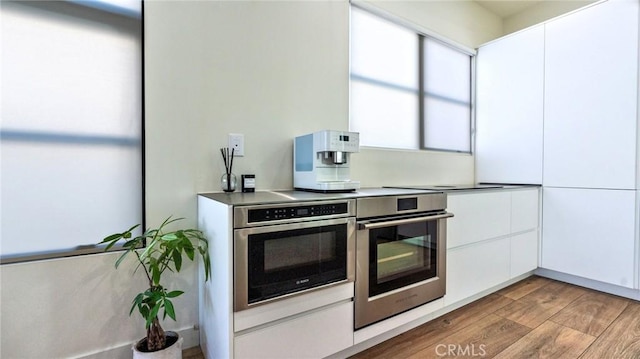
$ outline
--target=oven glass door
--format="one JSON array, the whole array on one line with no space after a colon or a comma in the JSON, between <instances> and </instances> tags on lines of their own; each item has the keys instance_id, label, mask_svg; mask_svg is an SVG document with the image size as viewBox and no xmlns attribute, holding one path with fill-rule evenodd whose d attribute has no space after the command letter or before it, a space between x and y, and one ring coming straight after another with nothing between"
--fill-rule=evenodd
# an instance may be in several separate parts
<instances>
[{"instance_id":1,"label":"oven glass door","mask_svg":"<svg viewBox=\"0 0 640 359\"><path fill-rule=\"evenodd\" d=\"M369 230L369 297L371 297L426 280L437 277L438 259L437 252L438 220L420 222L388 226Z\"/></svg>"},{"instance_id":2,"label":"oven glass door","mask_svg":"<svg viewBox=\"0 0 640 359\"><path fill-rule=\"evenodd\" d=\"M284 230L276 230L277 226L271 231L247 235L247 278L248 304L259 302L272 298L330 283L347 279L348 229L347 223L329 225L309 224L300 228Z\"/></svg>"}]
</instances>

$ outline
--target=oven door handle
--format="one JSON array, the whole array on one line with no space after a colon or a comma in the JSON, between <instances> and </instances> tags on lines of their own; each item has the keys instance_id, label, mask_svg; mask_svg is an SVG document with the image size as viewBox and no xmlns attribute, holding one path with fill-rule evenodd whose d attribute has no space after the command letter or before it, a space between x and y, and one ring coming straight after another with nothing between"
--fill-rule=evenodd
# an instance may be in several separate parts
<instances>
[{"instance_id":1,"label":"oven door handle","mask_svg":"<svg viewBox=\"0 0 640 359\"><path fill-rule=\"evenodd\" d=\"M385 227L421 222L442 219L453 217L455 215L452 213L445 213L443 214L433 215L400 219L386 221L364 222L358 222L358 230L366 230Z\"/></svg>"}]
</instances>

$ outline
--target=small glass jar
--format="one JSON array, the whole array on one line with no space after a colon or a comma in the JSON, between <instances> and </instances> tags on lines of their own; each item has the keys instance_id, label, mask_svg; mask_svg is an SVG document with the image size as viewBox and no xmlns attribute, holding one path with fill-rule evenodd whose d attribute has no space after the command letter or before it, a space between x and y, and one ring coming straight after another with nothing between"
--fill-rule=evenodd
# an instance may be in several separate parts
<instances>
[{"instance_id":1,"label":"small glass jar","mask_svg":"<svg viewBox=\"0 0 640 359\"><path fill-rule=\"evenodd\" d=\"M223 191L227 192L231 192L235 191L236 187L236 178L235 174L231 173L227 173L222 175L221 180L221 186Z\"/></svg>"}]
</instances>

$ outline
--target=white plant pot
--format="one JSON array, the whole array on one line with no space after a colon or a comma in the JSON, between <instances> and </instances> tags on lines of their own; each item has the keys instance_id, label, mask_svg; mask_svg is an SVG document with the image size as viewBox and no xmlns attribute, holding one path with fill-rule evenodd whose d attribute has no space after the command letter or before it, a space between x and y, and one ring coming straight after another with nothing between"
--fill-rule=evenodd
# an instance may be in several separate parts
<instances>
[{"instance_id":1,"label":"white plant pot","mask_svg":"<svg viewBox=\"0 0 640 359\"><path fill-rule=\"evenodd\" d=\"M143 340L137 342L132 346L133 354L133 359L182 359L182 350L183 338L179 334L175 332L167 331L166 334L168 336L173 336L178 337L177 341L172 345L162 350L153 352L144 352L140 351L136 348L138 344Z\"/></svg>"}]
</instances>

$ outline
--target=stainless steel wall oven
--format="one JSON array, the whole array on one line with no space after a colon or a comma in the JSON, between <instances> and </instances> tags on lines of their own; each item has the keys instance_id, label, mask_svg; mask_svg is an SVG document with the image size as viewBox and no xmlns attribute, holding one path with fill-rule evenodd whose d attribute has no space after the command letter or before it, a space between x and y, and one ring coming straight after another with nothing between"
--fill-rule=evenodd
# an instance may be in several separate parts
<instances>
[{"instance_id":1,"label":"stainless steel wall oven","mask_svg":"<svg viewBox=\"0 0 640 359\"><path fill-rule=\"evenodd\" d=\"M330 285L353 281L355 277L355 199L247 206L234 207L234 312Z\"/></svg>"},{"instance_id":2,"label":"stainless steel wall oven","mask_svg":"<svg viewBox=\"0 0 640 359\"><path fill-rule=\"evenodd\" d=\"M441 297L446 293L446 219L454 215L446 212L446 194L438 192L407 196L390 196L361 198L357 199L356 272L355 317L355 330Z\"/></svg>"}]
</instances>

